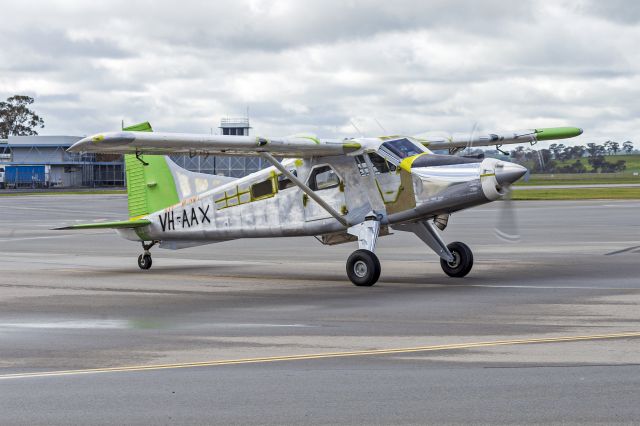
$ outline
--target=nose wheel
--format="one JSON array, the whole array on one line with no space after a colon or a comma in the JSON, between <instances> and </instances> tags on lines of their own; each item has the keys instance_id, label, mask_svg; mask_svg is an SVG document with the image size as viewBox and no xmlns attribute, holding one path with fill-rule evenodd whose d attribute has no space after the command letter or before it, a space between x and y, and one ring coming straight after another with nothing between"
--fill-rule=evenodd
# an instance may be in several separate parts
<instances>
[{"instance_id":1,"label":"nose wheel","mask_svg":"<svg viewBox=\"0 0 640 426\"><path fill-rule=\"evenodd\" d=\"M466 276L471 270L473 266L473 254L470 248L465 244L461 242L454 242L447 245L447 247L453 256L453 261L448 261L441 258L440 262L443 270L448 276L460 278Z\"/></svg>"},{"instance_id":2,"label":"nose wheel","mask_svg":"<svg viewBox=\"0 0 640 426\"><path fill-rule=\"evenodd\" d=\"M158 241L153 241L149 244L145 244L143 241L142 245L144 252L143 254L139 255L138 260L138 264L139 268L143 270L147 270L151 268L152 264L152 260L150 250Z\"/></svg>"}]
</instances>

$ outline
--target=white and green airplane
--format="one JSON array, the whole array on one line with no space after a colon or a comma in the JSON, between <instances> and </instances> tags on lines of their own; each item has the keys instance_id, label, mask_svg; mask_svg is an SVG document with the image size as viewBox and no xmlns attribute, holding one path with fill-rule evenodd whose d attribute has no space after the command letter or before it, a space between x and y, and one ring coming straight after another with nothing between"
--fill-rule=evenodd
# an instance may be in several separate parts
<instances>
[{"instance_id":1,"label":"white and green airplane","mask_svg":"<svg viewBox=\"0 0 640 426\"><path fill-rule=\"evenodd\" d=\"M140 269L149 269L152 264L150 249L157 244L161 248L178 249L243 238L314 236L327 246L357 241L358 247L348 258L346 268L349 279L357 286L370 286L376 283L381 273L380 262L374 253L378 237L388 235L392 230L413 232L441 258L442 270L451 277L464 277L473 267L473 252L462 242L445 243L438 232L446 227L450 213L500 199L507 192L509 186L525 174L526 169L517 164L490 158L482 159L451 155L465 147L528 143L579 136L583 130L574 127L536 129L506 134L490 134L470 138L430 140L405 136L393 136L331 140L305 135L277 138L153 132L148 122L114 132L103 133L82 139L68 149L72 152L107 153L125 153L129 219L123 221L75 225L59 229L114 228L124 238L142 243L144 252L137 258ZM167 154L260 156L273 165L243 178L232 178L191 172L176 165ZM450 155L433 154L432 149L447 149Z\"/></svg>"}]
</instances>

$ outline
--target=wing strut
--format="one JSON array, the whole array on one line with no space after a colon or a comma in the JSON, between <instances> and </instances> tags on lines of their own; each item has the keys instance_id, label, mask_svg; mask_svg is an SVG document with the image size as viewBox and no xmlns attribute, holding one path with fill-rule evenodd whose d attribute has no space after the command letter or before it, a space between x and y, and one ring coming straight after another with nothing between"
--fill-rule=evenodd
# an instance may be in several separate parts
<instances>
[{"instance_id":1,"label":"wing strut","mask_svg":"<svg viewBox=\"0 0 640 426\"><path fill-rule=\"evenodd\" d=\"M288 178L306 194L343 225L348 227L349 223L334 209L306 185L290 172L268 152L261 152L260 155L268 161Z\"/></svg>"}]
</instances>

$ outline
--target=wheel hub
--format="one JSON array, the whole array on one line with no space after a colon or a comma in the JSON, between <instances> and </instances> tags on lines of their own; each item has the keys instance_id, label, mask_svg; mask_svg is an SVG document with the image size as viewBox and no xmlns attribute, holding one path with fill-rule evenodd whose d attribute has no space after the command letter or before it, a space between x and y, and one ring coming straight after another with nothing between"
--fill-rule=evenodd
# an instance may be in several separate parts
<instances>
[{"instance_id":1,"label":"wheel hub","mask_svg":"<svg viewBox=\"0 0 640 426\"><path fill-rule=\"evenodd\" d=\"M454 258L455 259L451 262L448 262L448 264L451 268L455 268L459 266L460 261L460 257L458 253L454 251L451 252Z\"/></svg>"},{"instance_id":2,"label":"wheel hub","mask_svg":"<svg viewBox=\"0 0 640 426\"><path fill-rule=\"evenodd\" d=\"M366 276L368 269L366 263L360 260L354 264L354 273L360 278L362 278Z\"/></svg>"}]
</instances>

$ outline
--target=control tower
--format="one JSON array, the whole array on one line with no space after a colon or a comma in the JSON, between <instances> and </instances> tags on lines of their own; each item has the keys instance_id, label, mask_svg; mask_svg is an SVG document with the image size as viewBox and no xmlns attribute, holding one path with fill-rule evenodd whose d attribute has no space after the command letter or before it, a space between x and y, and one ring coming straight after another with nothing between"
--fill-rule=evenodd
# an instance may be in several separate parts
<instances>
[{"instance_id":1,"label":"control tower","mask_svg":"<svg viewBox=\"0 0 640 426\"><path fill-rule=\"evenodd\" d=\"M250 126L248 117L244 117L236 118L226 117L221 119L219 129L221 129L221 135L245 136L249 135Z\"/></svg>"},{"instance_id":2,"label":"control tower","mask_svg":"<svg viewBox=\"0 0 640 426\"><path fill-rule=\"evenodd\" d=\"M268 166L270 164L263 164L262 157L226 156L194 156L192 157L187 154L172 155L172 158L178 165L189 170L204 173L214 174L232 177L242 177ZM234 118L236 117L226 117L221 119L219 128L222 135L235 136L248 136L251 128L248 117Z\"/></svg>"}]
</instances>

